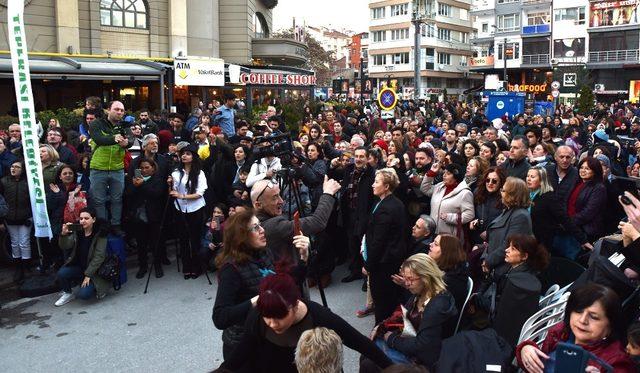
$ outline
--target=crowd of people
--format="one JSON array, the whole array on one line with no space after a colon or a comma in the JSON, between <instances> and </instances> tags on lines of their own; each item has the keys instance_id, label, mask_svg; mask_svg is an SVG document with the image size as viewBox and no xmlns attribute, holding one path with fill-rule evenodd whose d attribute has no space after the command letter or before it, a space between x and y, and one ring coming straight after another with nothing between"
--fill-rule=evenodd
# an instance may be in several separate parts
<instances>
[{"instance_id":1,"label":"crowd of people","mask_svg":"<svg viewBox=\"0 0 640 373\"><path fill-rule=\"evenodd\" d=\"M551 330L541 346L518 338L525 321L539 309L539 300L551 284L547 266L557 257L587 267L600 252L593 247L603 237L621 231L620 250L627 258L620 270L632 285L640 279L640 202L634 195L640 171L640 107L630 103L597 104L596 110L587 114L561 104L549 117L524 113L488 120L481 102L403 102L396 108L394 118L383 120L374 106L339 109L324 103L317 112L306 106L302 123L285 123L278 105L270 106L257 120L244 120L234 112L235 96L227 95L223 101L195 107L189 115L142 110L133 118L119 100L104 104L94 96L86 99L82 124L64 130L54 118L42 127L40 151L49 217L55 238L39 238L39 272L55 271L63 292L56 307L75 299L104 298L111 285L98 275L109 237L120 237L137 250L139 280L150 271L162 278L169 238L177 238L177 254L185 280L197 278L206 271L217 271L218 289L212 316L215 327L222 330L224 362L218 371L341 371L342 343L362 353L361 370L416 371L437 370L443 360L455 358L441 347L462 330L493 330L523 370L534 372L552 371L560 341L577 345L594 354L589 368L613 367L617 371L636 371L640 345L636 311L621 308L626 295L593 281L575 287L569 296L564 321ZM32 219L18 123L0 135L0 186L7 208L5 219L19 283L34 260L30 237ZM362 307L354 311L359 318L374 314L375 326L368 339L327 308L309 300L309 288L331 286L338 266L345 264L340 282L362 281Z\"/></svg>"}]
</instances>

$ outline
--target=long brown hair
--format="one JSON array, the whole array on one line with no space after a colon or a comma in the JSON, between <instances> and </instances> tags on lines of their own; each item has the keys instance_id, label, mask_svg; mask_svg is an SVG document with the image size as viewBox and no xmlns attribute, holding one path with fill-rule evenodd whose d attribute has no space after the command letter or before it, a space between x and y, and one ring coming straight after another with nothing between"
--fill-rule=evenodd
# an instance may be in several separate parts
<instances>
[{"instance_id":1,"label":"long brown hair","mask_svg":"<svg viewBox=\"0 0 640 373\"><path fill-rule=\"evenodd\" d=\"M441 256L436 261L440 269L445 272L454 268L459 264L466 261L466 254L459 239L454 236L446 234L440 234L440 242Z\"/></svg>"},{"instance_id":2,"label":"long brown hair","mask_svg":"<svg viewBox=\"0 0 640 373\"><path fill-rule=\"evenodd\" d=\"M215 260L216 267L220 268L226 263L231 262L238 264L244 264L252 257L255 250L249 246L249 241L251 236L249 225L252 219L255 215L253 209L248 209L237 213L230 217L225 223L224 229L223 246L222 250L217 256Z\"/></svg>"},{"instance_id":3,"label":"long brown hair","mask_svg":"<svg viewBox=\"0 0 640 373\"><path fill-rule=\"evenodd\" d=\"M477 205L483 204L489 197L489 193L486 188L486 182L488 175L492 173L496 173L499 179L500 179L497 192L495 192L499 194L499 190L504 184L506 180L507 176L504 169L494 166L487 169L482 176L482 178L480 179L475 192L474 203ZM497 208L502 208L502 203L500 198L498 198L498 204Z\"/></svg>"}]
</instances>

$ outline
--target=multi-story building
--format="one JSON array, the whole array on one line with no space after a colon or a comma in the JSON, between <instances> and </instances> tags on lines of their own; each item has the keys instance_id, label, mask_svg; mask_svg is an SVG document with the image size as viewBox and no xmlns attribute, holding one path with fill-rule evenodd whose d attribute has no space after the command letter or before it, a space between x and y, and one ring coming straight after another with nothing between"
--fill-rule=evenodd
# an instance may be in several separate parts
<instances>
[{"instance_id":1,"label":"multi-story building","mask_svg":"<svg viewBox=\"0 0 640 373\"><path fill-rule=\"evenodd\" d=\"M346 57L344 68L348 67L349 51L349 46L352 40L351 33L346 33L349 31L342 31L322 26L321 27L307 26L306 28L306 32L317 40L322 47L327 51L332 52L336 61L340 60L344 57Z\"/></svg>"},{"instance_id":2,"label":"multi-story building","mask_svg":"<svg viewBox=\"0 0 640 373\"><path fill-rule=\"evenodd\" d=\"M475 50L474 58L470 60L470 68L474 71L499 74L503 79L506 71L511 89L517 89L516 85L539 85L557 80L561 83L560 98L569 101L574 100L581 85L604 85L605 89L595 93L602 95L623 95L630 81L638 76L640 64L638 52L640 45L640 17L636 16L635 5L628 5L624 2L611 2L580 0L473 0L471 14L475 30L471 41ZM546 99L550 93L550 83L546 90L535 95L530 98Z\"/></svg>"},{"instance_id":3,"label":"multi-story building","mask_svg":"<svg viewBox=\"0 0 640 373\"><path fill-rule=\"evenodd\" d=\"M308 60L307 45L293 40L271 38L273 0L34 0L25 2L24 14L28 47L30 53L34 98L37 105L44 108L73 107L86 96L97 95L106 100L123 99L127 108L138 109L144 105L153 108L165 108L181 101L187 106L221 96L223 92L234 91L239 97L246 97L250 106L252 99L263 103L269 96L282 97L287 87L284 81L295 84L301 79L281 79L289 75L308 75L313 73L297 68ZM216 61L219 67L221 58L226 66L230 64L240 65L240 84L231 84L228 67L223 72L226 76L224 84L216 87L198 86L173 86L173 60L182 58ZM6 2L0 2L0 52L0 79L0 89L6 98L14 98L11 64L8 53ZM0 111L5 113L12 104L12 99L0 102ZM277 79L264 79L268 75L278 75ZM311 92L311 86L306 84L306 92Z\"/></svg>"},{"instance_id":4,"label":"multi-story building","mask_svg":"<svg viewBox=\"0 0 640 373\"><path fill-rule=\"evenodd\" d=\"M446 90L447 94L454 96L462 95L465 90L475 86L474 79L480 79L479 74L468 74L468 62L474 53L469 41L473 29L469 12L472 0L434 0L428 2L427 21L421 25L420 62L421 96L434 100ZM371 0L369 4L370 11L369 44L368 52L369 58L369 77L378 79L385 84L395 85L412 90L414 86L414 36L415 28L412 23L413 1L383 0Z\"/></svg>"}]
</instances>

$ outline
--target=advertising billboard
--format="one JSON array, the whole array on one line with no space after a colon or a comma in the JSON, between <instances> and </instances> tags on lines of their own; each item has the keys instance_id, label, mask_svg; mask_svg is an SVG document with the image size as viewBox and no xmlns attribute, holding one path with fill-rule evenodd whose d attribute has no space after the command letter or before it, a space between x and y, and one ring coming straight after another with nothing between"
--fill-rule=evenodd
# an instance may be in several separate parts
<instances>
[{"instance_id":1,"label":"advertising billboard","mask_svg":"<svg viewBox=\"0 0 640 373\"><path fill-rule=\"evenodd\" d=\"M631 80L629 84L629 101L634 103L638 103L640 100L640 80Z\"/></svg>"},{"instance_id":2,"label":"advertising billboard","mask_svg":"<svg viewBox=\"0 0 640 373\"><path fill-rule=\"evenodd\" d=\"M630 24L636 24L640 23L640 16L639 12L640 0L623 0L619 1L593 1L590 5L590 16L589 23L590 27L597 27L620 26Z\"/></svg>"}]
</instances>

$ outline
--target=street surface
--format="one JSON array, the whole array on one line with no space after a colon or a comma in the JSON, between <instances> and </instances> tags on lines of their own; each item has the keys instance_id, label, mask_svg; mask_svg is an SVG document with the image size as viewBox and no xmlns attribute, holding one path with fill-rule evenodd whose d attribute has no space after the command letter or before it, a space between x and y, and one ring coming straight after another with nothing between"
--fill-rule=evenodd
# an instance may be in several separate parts
<instances>
[{"instance_id":1,"label":"street surface","mask_svg":"<svg viewBox=\"0 0 640 373\"><path fill-rule=\"evenodd\" d=\"M195 280L184 280L177 271L174 259L171 266L165 266L165 276L159 280L152 276L148 294L143 294L145 280L135 279L136 267L128 270L129 280L120 291L114 292L99 302L75 300L61 308L53 305L59 295L54 294L32 299L22 299L3 305L0 311L0 349L2 357L2 371L11 372L206 372L218 367L222 359L221 332L214 327L211 317L217 286L216 276L210 274L214 286L209 286L204 275ZM373 325L373 315L359 320L354 313L365 302L365 294L361 290L361 280L344 285L339 281L345 273L345 268L338 268L334 273L334 282L326 291L330 308L367 336ZM357 372L359 354L345 347L344 372ZM320 303L319 291L312 289L312 299Z\"/></svg>"}]
</instances>

